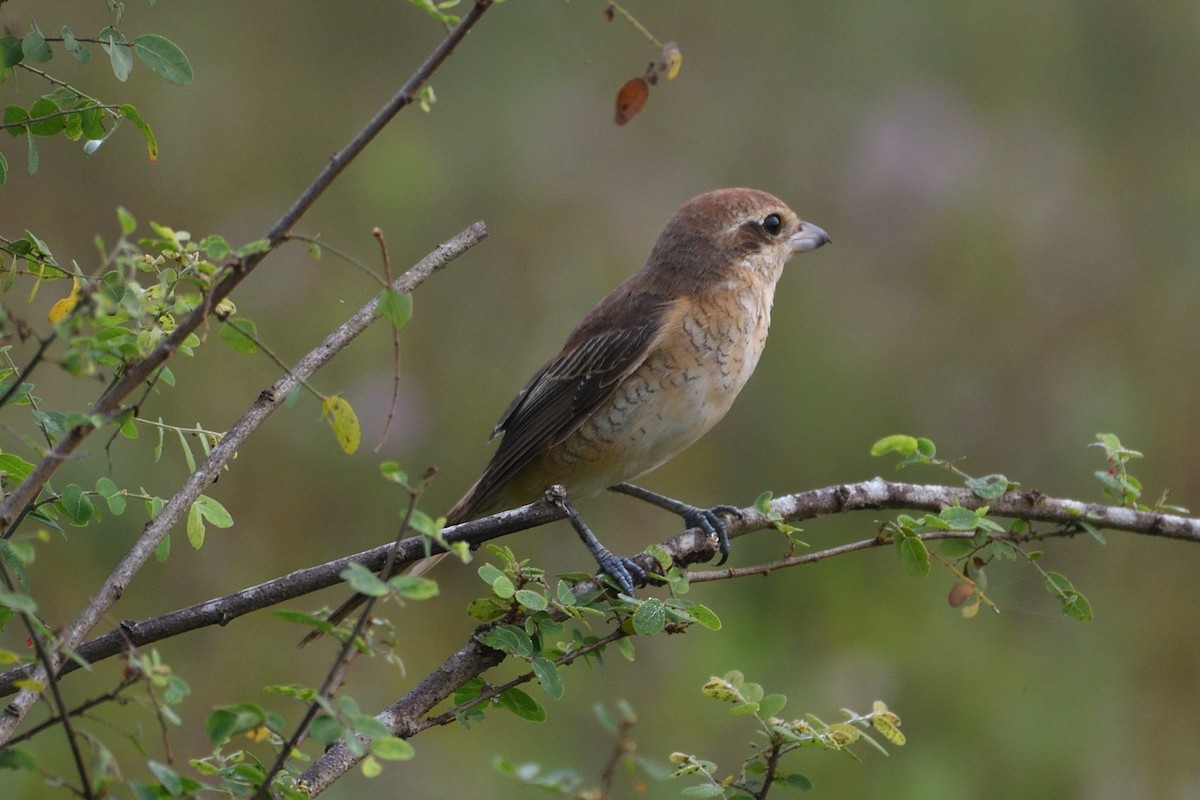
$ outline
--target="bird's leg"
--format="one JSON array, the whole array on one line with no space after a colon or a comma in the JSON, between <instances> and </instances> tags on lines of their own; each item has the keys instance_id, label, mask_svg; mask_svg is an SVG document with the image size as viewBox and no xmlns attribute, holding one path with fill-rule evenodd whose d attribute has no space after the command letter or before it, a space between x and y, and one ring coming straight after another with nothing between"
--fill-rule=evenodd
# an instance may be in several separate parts
<instances>
[{"instance_id":1,"label":"bird's leg","mask_svg":"<svg viewBox=\"0 0 1200 800\"><path fill-rule=\"evenodd\" d=\"M622 483L609 487L609 490L631 496L649 503L681 516L687 528L698 528L717 540L721 557L716 566L724 564L730 552L730 544L727 526L721 514L739 518L743 515L738 507L726 504L719 505L709 508L697 507L628 483Z\"/></svg>"},{"instance_id":2,"label":"bird's leg","mask_svg":"<svg viewBox=\"0 0 1200 800\"><path fill-rule=\"evenodd\" d=\"M564 487L555 484L546 491L547 501L562 508L582 541L588 548L602 571L611 577L619 586L624 593L630 596L634 596L634 583L645 585L647 581L646 572L635 562L629 558L617 556L604 547L580 516L568 499Z\"/></svg>"}]
</instances>

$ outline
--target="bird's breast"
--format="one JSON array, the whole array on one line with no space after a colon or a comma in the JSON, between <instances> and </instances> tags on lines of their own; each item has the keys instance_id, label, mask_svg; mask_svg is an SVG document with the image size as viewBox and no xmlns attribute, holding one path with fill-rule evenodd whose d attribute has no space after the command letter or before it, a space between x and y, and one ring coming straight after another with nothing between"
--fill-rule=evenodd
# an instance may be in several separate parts
<instances>
[{"instance_id":1,"label":"bird's breast","mask_svg":"<svg viewBox=\"0 0 1200 800\"><path fill-rule=\"evenodd\" d=\"M753 372L764 346L770 319L771 292L752 287L677 301L664 317L663 333L640 366L620 382L610 398L566 440L547 454L569 489L581 496L636 477L654 469L696 441L722 419Z\"/></svg>"}]
</instances>

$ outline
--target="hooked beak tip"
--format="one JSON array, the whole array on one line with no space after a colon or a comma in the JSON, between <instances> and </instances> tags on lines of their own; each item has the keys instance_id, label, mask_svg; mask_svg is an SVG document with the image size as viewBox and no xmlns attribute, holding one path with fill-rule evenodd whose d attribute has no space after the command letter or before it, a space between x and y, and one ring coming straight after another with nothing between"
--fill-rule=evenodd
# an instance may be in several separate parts
<instances>
[{"instance_id":1,"label":"hooked beak tip","mask_svg":"<svg viewBox=\"0 0 1200 800\"><path fill-rule=\"evenodd\" d=\"M807 222L803 222L799 230L791 239L791 248L793 252L806 252L817 249L831 242L831 238L826 231L814 224Z\"/></svg>"}]
</instances>

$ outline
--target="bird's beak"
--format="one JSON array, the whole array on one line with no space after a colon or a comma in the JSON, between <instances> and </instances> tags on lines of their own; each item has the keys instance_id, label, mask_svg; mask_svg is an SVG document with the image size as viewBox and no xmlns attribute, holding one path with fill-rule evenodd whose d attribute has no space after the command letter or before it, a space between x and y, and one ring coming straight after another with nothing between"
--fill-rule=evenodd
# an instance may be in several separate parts
<instances>
[{"instance_id":1,"label":"bird's beak","mask_svg":"<svg viewBox=\"0 0 1200 800\"><path fill-rule=\"evenodd\" d=\"M792 252L797 253L812 251L830 242L830 237L821 227L809 222L801 222L799 230L789 238L788 243Z\"/></svg>"}]
</instances>

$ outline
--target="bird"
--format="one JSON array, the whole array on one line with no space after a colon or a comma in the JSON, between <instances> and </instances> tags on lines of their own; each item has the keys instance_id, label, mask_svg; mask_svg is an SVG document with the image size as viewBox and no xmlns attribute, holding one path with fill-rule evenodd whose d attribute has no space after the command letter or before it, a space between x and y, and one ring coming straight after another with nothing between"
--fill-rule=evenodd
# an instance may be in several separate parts
<instances>
[{"instance_id":1,"label":"bird","mask_svg":"<svg viewBox=\"0 0 1200 800\"><path fill-rule=\"evenodd\" d=\"M543 499L553 486L556 500L600 567L627 595L647 577L634 560L616 556L602 545L576 511L573 502L610 489L646 500L680 515L689 528L698 527L717 539L723 563L730 549L723 513L736 513L736 507L699 508L629 484L688 448L723 418L756 367L766 341L776 285L790 256L818 249L831 241L823 228L799 218L783 201L763 190L728 188L706 192L684 203L667 221L642 268L600 301L569 334L560 352L538 369L504 411L492 435L502 437L482 475L445 516L449 526ZM357 594L327 617L336 625L366 597Z\"/></svg>"}]
</instances>

